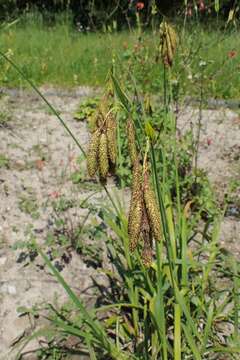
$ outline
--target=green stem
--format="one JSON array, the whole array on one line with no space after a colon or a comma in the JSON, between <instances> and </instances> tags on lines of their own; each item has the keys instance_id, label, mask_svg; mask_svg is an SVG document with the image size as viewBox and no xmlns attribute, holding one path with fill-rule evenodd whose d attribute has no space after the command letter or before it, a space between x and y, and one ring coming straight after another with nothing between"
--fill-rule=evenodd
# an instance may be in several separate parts
<instances>
[{"instance_id":1,"label":"green stem","mask_svg":"<svg viewBox=\"0 0 240 360\"><path fill-rule=\"evenodd\" d=\"M159 327L160 325L161 332L159 337L162 341L162 354L163 360L167 360L168 358L167 344L166 325L165 310L163 292L163 282L162 261L162 256L163 240L160 245L156 240L156 246L157 266L157 280L158 278L157 286L157 290L160 302L161 303L160 310L159 318L160 322Z\"/></svg>"},{"instance_id":2,"label":"green stem","mask_svg":"<svg viewBox=\"0 0 240 360\"><path fill-rule=\"evenodd\" d=\"M164 99L164 107L166 112L168 112L168 108L167 93L167 87L168 83L167 78L167 69L165 65L164 64L163 71L163 77L164 75L163 83Z\"/></svg>"},{"instance_id":3,"label":"green stem","mask_svg":"<svg viewBox=\"0 0 240 360\"><path fill-rule=\"evenodd\" d=\"M118 209L111 195L106 186L107 185L102 185L104 190L105 190L106 193L111 203L115 210L118 215L120 214Z\"/></svg>"},{"instance_id":4,"label":"green stem","mask_svg":"<svg viewBox=\"0 0 240 360\"><path fill-rule=\"evenodd\" d=\"M174 360L181 360L181 308L179 304L175 304L174 307Z\"/></svg>"},{"instance_id":5,"label":"green stem","mask_svg":"<svg viewBox=\"0 0 240 360\"><path fill-rule=\"evenodd\" d=\"M155 155L154 150L152 144L151 145L151 157L154 174L155 182L160 210L162 221L163 230L164 236L166 243L167 255L169 263L169 267L173 289L176 282L175 280L174 282L174 267L173 263L174 263L173 255L170 243L171 239L170 239L168 227L165 210L160 188L159 184L159 180L157 177L157 172Z\"/></svg>"}]
</instances>

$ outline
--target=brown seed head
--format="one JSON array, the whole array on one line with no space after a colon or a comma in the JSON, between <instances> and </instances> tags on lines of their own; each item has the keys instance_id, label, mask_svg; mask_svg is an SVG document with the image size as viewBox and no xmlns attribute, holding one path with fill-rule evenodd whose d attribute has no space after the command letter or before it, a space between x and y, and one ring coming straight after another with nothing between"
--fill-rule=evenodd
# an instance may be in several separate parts
<instances>
[{"instance_id":1,"label":"brown seed head","mask_svg":"<svg viewBox=\"0 0 240 360\"><path fill-rule=\"evenodd\" d=\"M142 218L143 206L142 183L142 168L137 158L134 163L133 169L132 190L129 215L128 218L128 231L130 242L130 251L134 251L136 247L139 240L141 230Z\"/></svg>"},{"instance_id":2,"label":"brown seed head","mask_svg":"<svg viewBox=\"0 0 240 360\"><path fill-rule=\"evenodd\" d=\"M131 204L128 221L128 231L130 243L129 245L130 249L130 251L134 251L136 249L140 236L141 229L142 209L142 197L140 196L134 200Z\"/></svg>"},{"instance_id":3,"label":"brown seed head","mask_svg":"<svg viewBox=\"0 0 240 360\"><path fill-rule=\"evenodd\" d=\"M139 161L139 158L137 157L133 164L132 177L132 197L134 197L134 198L138 196L138 194L142 193L142 185L143 181L142 170L143 172L142 166Z\"/></svg>"},{"instance_id":4,"label":"brown seed head","mask_svg":"<svg viewBox=\"0 0 240 360\"><path fill-rule=\"evenodd\" d=\"M104 110L102 104L100 104L93 115L88 118L88 124L91 132L93 132L98 128L102 128L104 124Z\"/></svg>"},{"instance_id":5,"label":"brown seed head","mask_svg":"<svg viewBox=\"0 0 240 360\"><path fill-rule=\"evenodd\" d=\"M108 173L109 167L108 157L107 138L106 134L103 132L100 137L99 150L99 164L100 176L102 179L106 179Z\"/></svg>"},{"instance_id":6,"label":"brown seed head","mask_svg":"<svg viewBox=\"0 0 240 360\"><path fill-rule=\"evenodd\" d=\"M155 194L151 187L149 178L149 174L147 170L145 171L144 172L144 188L143 190L145 203L146 205L147 212L151 227L151 230L155 239L155 240L160 241L161 239L161 221L160 216L159 209L157 205Z\"/></svg>"},{"instance_id":7,"label":"brown seed head","mask_svg":"<svg viewBox=\"0 0 240 360\"><path fill-rule=\"evenodd\" d=\"M146 267L150 267L152 262L152 250L151 246L148 241L147 242L145 238L144 240L144 244L142 254L142 259L143 263Z\"/></svg>"},{"instance_id":8,"label":"brown seed head","mask_svg":"<svg viewBox=\"0 0 240 360\"><path fill-rule=\"evenodd\" d=\"M145 203L144 201L143 209L142 220L141 229L143 241L143 245L142 258L143 264L147 267L149 267L151 265L152 259L152 234L149 220Z\"/></svg>"},{"instance_id":9,"label":"brown seed head","mask_svg":"<svg viewBox=\"0 0 240 360\"><path fill-rule=\"evenodd\" d=\"M97 170L98 166L98 153L99 147L100 131L97 129L92 135L92 136L89 147L87 157L87 166L88 172L90 177L93 177L95 174Z\"/></svg>"},{"instance_id":10,"label":"brown seed head","mask_svg":"<svg viewBox=\"0 0 240 360\"><path fill-rule=\"evenodd\" d=\"M171 67L173 62L174 55L176 51L177 45L177 36L175 31L173 27L164 21L161 25L160 29L161 47L161 55L164 65L169 66Z\"/></svg>"},{"instance_id":11,"label":"brown seed head","mask_svg":"<svg viewBox=\"0 0 240 360\"><path fill-rule=\"evenodd\" d=\"M178 40L177 35L174 28L170 25L168 25L168 34L170 41L173 54L174 54L177 48L177 46Z\"/></svg>"},{"instance_id":12,"label":"brown seed head","mask_svg":"<svg viewBox=\"0 0 240 360\"><path fill-rule=\"evenodd\" d=\"M109 157L113 165L114 164L116 163L117 153L117 138L116 140L117 134L117 123L113 113L110 113L107 118L106 123L106 131L108 147L108 151Z\"/></svg>"},{"instance_id":13,"label":"brown seed head","mask_svg":"<svg viewBox=\"0 0 240 360\"><path fill-rule=\"evenodd\" d=\"M129 153L132 164L134 164L134 163L138 156L136 144L136 138L134 125L132 120L130 119L128 119L127 124L127 128L126 126L127 132L128 143Z\"/></svg>"}]
</instances>

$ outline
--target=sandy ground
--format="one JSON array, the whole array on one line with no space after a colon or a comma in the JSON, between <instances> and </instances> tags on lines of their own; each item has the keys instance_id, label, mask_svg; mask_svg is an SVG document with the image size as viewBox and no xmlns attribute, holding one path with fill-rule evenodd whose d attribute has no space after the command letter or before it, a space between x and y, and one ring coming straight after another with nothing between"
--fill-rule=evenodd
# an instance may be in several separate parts
<instances>
[{"instance_id":1,"label":"sandy ground","mask_svg":"<svg viewBox=\"0 0 240 360\"><path fill-rule=\"evenodd\" d=\"M80 167L77 161L79 151L54 115L51 114L41 99L29 92L17 91L3 97L1 101L0 122L7 116L9 121L0 124L0 155L4 155L8 161L0 168L0 359L14 359L14 353L9 352L10 346L16 339L29 333L34 325L27 316L19 317L16 309L23 306L28 307L58 298L59 302L64 301L66 295L43 265L43 261L38 257L33 261L20 258L24 255L23 246L33 238L40 244L43 244L48 233L54 227L52 201L63 197L75 202L69 214L75 223L86 216L86 210L77 206L88 196L96 192L96 188L82 184L73 184L69 177ZM199 166L207 171L214 187L220 199L231 181L240 181L240 116L229 110L220 109L218 110L203 110L199 154ZM46 95L66 121L85 150L88 142L88 132L85 123L73 120L73 114L81 99L89 95L91 90L82 87L74 96L68 96L67 92L61 93L47 90ZM64 264L62 274L75 291L83 296L87 304L91 304L94 298L91 276L97 278L100 274L92 267L87 266L80 256L72 251L70 265ZM234 208L223 221L220 242L240 259L240 222L238 210ZM178 125L180 131L184 132L192 125L195 129L198 119L198 111L186 106L179 114ZM99 190L93 197L94 201L106 201L104 193ZM236 190L236 205L240 200ZM113 185L109 184L110 192ZM96 220L93 215L91 221ZM38 345L34 342L33 347Z\"/></svg>"}]
</instances>

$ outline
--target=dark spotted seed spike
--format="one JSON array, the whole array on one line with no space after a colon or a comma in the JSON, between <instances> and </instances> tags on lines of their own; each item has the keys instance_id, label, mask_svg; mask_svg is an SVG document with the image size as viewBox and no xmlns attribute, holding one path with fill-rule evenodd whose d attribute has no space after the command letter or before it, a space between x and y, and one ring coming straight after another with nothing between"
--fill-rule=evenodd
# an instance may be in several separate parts
<instances>
[{"instance_id":1,"label":"dark spotted seed spike","mask_svg":"<svg viewBox=\"0 0 240 360\"><path fill-rule=\"evenodd\" d=\"M135 250L139 240L141 230L141 226L143 206L142 185L142 167L137 158L134 163L133 169L132 192L131 196L130 209L128 219L128 231L130 243L130 250L133 251Z\"/></svg>"},{"instance_id":2,"label":"dark spotted seed spike","mask_svg":"<svg viewBox=\"0 0 240 360\"><path fill-rule=\"evenodd\" d=\"M110 160L114 165L116 163L117 153L117 138L116 140L117 134L117 123L113 113L110 113L107 118L106 125L107 128L106 131L108 146L108 152Z\"/></svg>"},{"instance_id":3,"label":"dark spotted seed spike","mask_svg":"<svg viewBox=\"0 0 240 360\"><path fill-rule=\"evenodd\" d=\"M88 172L90 177L93 177L95 174L97 170L98 166L98 153L99 147L100 131L97 129L92 135L91 141L89 147L87 157L87 166Z\"/></svg>"},{"instance_id":4,"label":"dark spotted seed spike","mask_svg":"<svg viewBox=\"0 0 240 360\"><path fill-rule=\"evenodd\" d=\"M151 187L149 178L149 174L147 170L145 170L144 173L144 186L143 190L145 203L146 205L147 212L151 227L152 232L154 237L156 241L161 241L161 233L162 235L161 228L161 224L160 213L157 204L154 191L153 191Z\"/></svg>"},{"instance_id":5,"label":"dark spotted seed spike","mask_svg":"<svg viewBox=\"0 0 240 360\"><path fill-rule=\"evenodd\" d=\"M128 145L129 153L132 164L133 165L138 156L138 154L136 146L136 138L134 125L132 120L130 119L128 119L127 124L127 128L126 126L127 131Z\"/></svg>"},{"instance_id":6,"label":"dark spotted seed spike","mask_svg":"<svg viewBox=\"0 0 240 360\"><path fill-rule=\"evenodd\" d=\"M100 177L105 180L108 174L109 166L108 157L107 138L107 137L105 133L102 133L100 137L99 150L99 167Z\"/></svg>"},{"instance_id":7,"label":"dark spotted seed spike","mask_svg":"<svg viewBox=\"0 0 240 360\"><path fill-rule=\"evenodd\" d=\"M144 202L143 209L142 222L141 229L143 241L143 245L142 258L143 263L146 267L150 267L152 262L152 233L150 227L149 219L148 217L146 208Z\"/></svg>"}]
</instances>

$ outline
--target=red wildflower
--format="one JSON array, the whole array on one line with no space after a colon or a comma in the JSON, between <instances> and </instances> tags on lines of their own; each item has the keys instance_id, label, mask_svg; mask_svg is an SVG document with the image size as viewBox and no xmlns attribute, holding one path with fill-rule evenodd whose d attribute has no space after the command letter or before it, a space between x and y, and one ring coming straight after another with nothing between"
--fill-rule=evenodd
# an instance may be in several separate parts
<instances>
[{"instance_id":1,"label":"red wildflower","mask_svg":"<svg viewBox=\"0 0 240 360\"><path fill-rule=\"evenodd\" d=\"M189 6L186 11L187 16L190 17L193 15L192 10L191 6L190 8Z\"/></svg>"},{"instance_id":2,"label":"red wildflower","mask_svg":"<svg viewBox=\"0 0 240 360\"><path fill-rule=\"evenodd\" d=\"M207 145L210 146L211 145L213 140L211 138L207 138Z\"/></svg>"},{"instance_id":3,"label":"red wildflower","mask_svg":"<svg viewBox=\"0 0 240 360\"><path fill-rule=\"evenodd\" d=\"M138 11L142 10L144 7L144 3L142 2L137 2L136 7Z\"/></svg>"},{"instance_id":4,"label":"red wildflower","mask_svg":"<svg viewBox=\"0 0 240 360\"><path fill-rule=\"evenodd\" d=\"M237 53L235 50L232 50L228 52L228 56L229 58L233 58L236 57Z\"/></svg>"},{"instance_id":5,"label":"red wildflower","mask_svg":"<svg viewBox=\"0 0 240 360\"><path fill-rule=\"evenodd\" d=\"M199 3L199 9L200 11L204 11L205 9L205 5L203 0L200 0Z\"/></svg>"},{"instance_id":6,"label":"red wildflower","mask_svg":"<svg viewBox=\"0 0 240 360\"><path fill-rule=\"evenodd\" d=\"M54 191L48 195L53 199L59 198L61 195L59 191Z\"/></svg>"}]
</instances>

